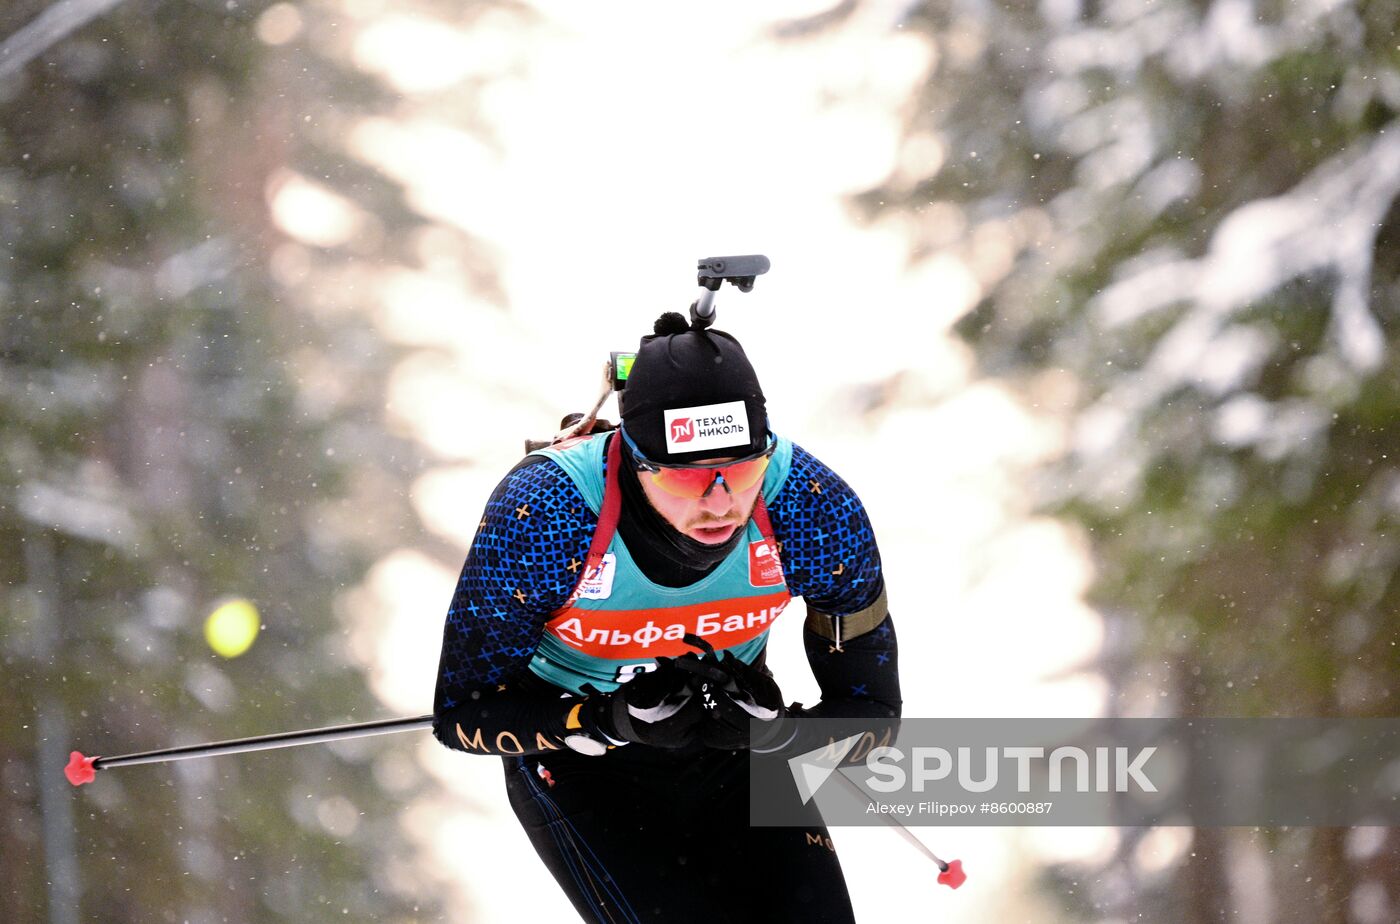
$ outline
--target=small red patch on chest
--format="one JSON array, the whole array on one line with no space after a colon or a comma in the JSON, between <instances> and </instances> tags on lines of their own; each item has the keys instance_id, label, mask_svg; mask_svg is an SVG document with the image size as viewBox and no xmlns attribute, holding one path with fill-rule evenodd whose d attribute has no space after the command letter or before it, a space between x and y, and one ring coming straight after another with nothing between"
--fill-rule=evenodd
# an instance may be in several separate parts
<instances>
[{"instance_id":1,"label":"small red patch on chest","mask_svg":"<svg viewBox=\"0 0 1400 924\"><path fill-rule=\"evenodd\" d=\"M783 573L777 549L771 540L765 539L749 543L749 573L750 583L755 586L765 586L779 584L783 582Z\"/></svg>"}]
</instances>

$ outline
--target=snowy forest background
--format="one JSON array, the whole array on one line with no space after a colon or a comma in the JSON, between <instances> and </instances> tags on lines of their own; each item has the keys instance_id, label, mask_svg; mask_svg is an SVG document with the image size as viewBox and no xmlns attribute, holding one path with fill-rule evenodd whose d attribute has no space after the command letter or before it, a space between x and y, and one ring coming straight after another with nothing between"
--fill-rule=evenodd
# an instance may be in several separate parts
<instances>
[{"instance_id":1,"label":"snowy forest background","mask_svg":"<svg viewBox=\"0 0 1400 924\"><path fill-rule=\"evenodd\" d=\"M164 0L11 0L0 9L0 797L0 921L489 921L487 892L505 876L488 845L435 847L433 798L458 764L402 741L367 742L110 773L77 792L57 775L71 749L110 753L426 711L445 596L406 609L400 588L455 575L482 501L521 444L590 396L602 351L629 347L658 311L685 305L691 261L705 252L771 252L774 291L804 307L746 329L789 382L822 373L818 393L786 396L871 504L886 551L932 522L991 466L1006 494L996 528L919 540L940 559L968 563L968 587L1016 579L970 552L1023 523L1050 523L1081 560L1096 643L1060 673L1091 679L1098 712L1132 716L1400 716L1400 0L1092 0L788 3L761 15L722 5L690 20L616 4L585 15L545 2ZM1390 923L1400 919L1400 834L1388 829L1116 831L1078 857L1013 852L986 874L1007 889L936 896L944 920ZM737 86L706 101L706 42L743 33L727 54L762 60L826 128L780 152L794 170L840 169L841 252L763 199L784 162L763 160ZM640 20L617 55L581 59L629 84L666 83L668 61L695 68L694 96L653 110L583 96L577 121L542 126L527 154L508 140L527 74L613 23ZM899 623L944 622L902 645L906 672L952 670L968 612L922 612L911 582ZM969 461L958 485L887 498L882 462L906 447ZM206 612L229 595L255 600L265 628L242 658L215 657L200 631ZM637 251L648 234L676 253L596 285L590 267ZM941 691L906 707L910 715L978 715L980 698ZM1055 611L1000 609L1007 636L1058 632ZM993 392L1015 409L959 428L949 409ZM633 171L622 188L566 172L585 156ZM1018 682L1014 656L988 650L977 666L989 684ZM1036 451L989 453L1005 420L1035 435ZM647 134L640 153L591 130L594 121ZM711 192L695 173L731 163L748 172ZM418 676L408 695L384 680L387 653ZM1045 700L1011 697L998 711L1036 716ZM501 164L521 166L515 185L481 181ZM880 510L914 512L885 530ZM880 273L914 280L885 291Z\"/></svg>"}]
</instances>

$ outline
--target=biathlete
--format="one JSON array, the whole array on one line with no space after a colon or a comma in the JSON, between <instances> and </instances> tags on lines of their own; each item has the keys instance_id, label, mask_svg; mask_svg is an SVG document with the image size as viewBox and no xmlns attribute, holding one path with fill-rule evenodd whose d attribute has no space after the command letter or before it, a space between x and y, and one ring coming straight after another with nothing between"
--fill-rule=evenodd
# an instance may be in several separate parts
<instances>
[{"instance_id":1,"label":"biathlete","mask_svg":"<svg viewBox=\"0 0 1400 924\"><path fill-rule=\"evenodd\" d=\"M855 920L837 856L818 815L804 828L749 827L748 751L781 748L798 716L891 719L901 712L896 643L875 538L860 500L841 478L807 451L769 429L764 391L736 338L669 312L642 341L620 398L621 426L530 453L505 476L488 501L447 613L434 708L434 734L448 748L503 757L509 801L538 853L585 921L758 921L844 922ZM769 629L795 595L806 599L805 650L822 697L816 706L786 705L764 661Z\"/></svg>"}]
</instances>

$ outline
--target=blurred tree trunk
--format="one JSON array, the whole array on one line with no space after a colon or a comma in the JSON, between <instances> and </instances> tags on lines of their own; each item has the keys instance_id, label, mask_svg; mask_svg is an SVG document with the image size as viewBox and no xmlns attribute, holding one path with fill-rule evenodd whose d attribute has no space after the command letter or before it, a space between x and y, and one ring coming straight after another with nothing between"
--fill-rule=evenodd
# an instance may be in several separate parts
<instances>
[{"instance_id":1,"label":"blurred tree trunk","mask_svg":"<svg viewBox=\"0 0 1400 924\"><path fill-rule=\"evenodd\" d=\"M887 181L858 198L869 218L898 213L909 230L911 259L960 259L979 283L982 298L955 328L976 349L982 371L1020 390L1032 406L1045 376L1073 376L1076 396L1065 454L1045 474L1040 508L1081 526L1096 562L1091 597L1128 642L1103 665L1115 695L1145 714L1220 716L1391 716L1400 714L1400 538L1400 245L1400 77L1395 56L1396 0L1357 0L1328 5L1172 1L1144 4L953 2L916 4L897 26L927 37L937 63L909 110L908 153ZM1300 841L1280 831L1267 858L1279 922L1400 921L1392 867L1369 889L1371 862L1347 854L1345 829L1317 829ZM1202 828L1166 892L1141 896L1143 907L1211 922L1263 903L1231 891L1229 838ZM1112 919L1110 889L1102 886L1077 912L1087 921ZM1123 852L1108 867L1131 870L1134 858Z\"/></svg>"},{"instance_id":2,"label":"blurred tree trunk","mask_svg":"<svg viewBox=\"0 0 1400 924\"><path fill-rule=\"evenodd\" d=\"M382 394L393 357L372 328L370 292L332 285L348 266L364 273L410 259L411 231L423 225L392 182L348 156L346 126L393 101L383 88L348 65L346 46L327 43L345 17L338 4L297 4L304 41L275 49L257 38L257 22L272 2L128 4L78 30L0 83L0 356L0 549L18 550L37 535L52 550L48 578L39 579L21 554L0 555L0 688L15 720L0 727L0 850L6 874L0 917L7 924L74 919L106 922L408 920L437 916L440 902L413 890L395 799L379 790L369 763L383 744L115 770L80 790L61 789L84 891L75 908L45 886L67 849L40 821L40 782L55 782L62 768L36 750L36 729L63 729L87 754L122 752L372 717L379 709L349 658L334 603L394 541L370 526L408 521L405 480L416 454L385 431ZM313 175L320 188L368 216L365 235L314 248L285 237L268 212L276 177ZM256 603L263 629L248 654L217 658L202 637L205 616L230 596ZM38 2L0 7L0 36L8 36L42 10ZM305 287L288 284L271 271L280 254L296 264ZM336 396L314 391L327 369L336 371ZM308 294L340 302L332 318Z\"/></svg>"}]
</instances>

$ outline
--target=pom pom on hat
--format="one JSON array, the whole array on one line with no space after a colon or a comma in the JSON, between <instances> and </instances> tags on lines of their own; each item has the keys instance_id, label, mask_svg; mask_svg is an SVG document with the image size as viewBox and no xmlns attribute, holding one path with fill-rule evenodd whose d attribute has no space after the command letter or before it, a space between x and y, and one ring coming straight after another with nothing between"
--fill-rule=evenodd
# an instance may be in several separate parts
<instances>
[{"instance_id":1,"label":"pom pom on hat","mask_svg":"<svg viewBox=\"0 0 1400 924\"><path fill-rule=\"evenodd\" d=\"M684 316L676 312L665 312L654 323L653 329L655 336L665 336L685 333L690 327L689 323Z\"/></svg>"}]
</instances>

